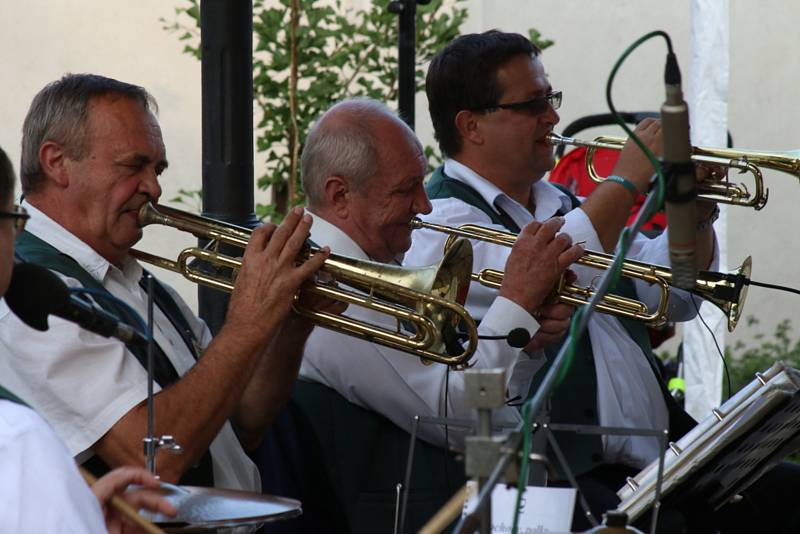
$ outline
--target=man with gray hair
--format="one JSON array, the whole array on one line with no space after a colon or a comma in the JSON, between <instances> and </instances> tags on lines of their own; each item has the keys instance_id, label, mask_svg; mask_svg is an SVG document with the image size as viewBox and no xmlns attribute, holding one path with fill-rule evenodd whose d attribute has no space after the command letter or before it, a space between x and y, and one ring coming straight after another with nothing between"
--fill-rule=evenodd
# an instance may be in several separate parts
<instances>
[{"instance_id":1,"label":"man with gray hair","mask_svg":"<svg viewBox=\"0 0 800 534\"><path fill-rule=\"evenodd\" d=\"M422 147L412 131L384 105L367 99L351 99L335 105L320 118L309 133L302 157L303 184L314 220L310 238L319 245L328 245L335 254L387 263L400 263L411 242L410 220L418 214L430 212L431 207L422 184L427 169ZM297 388L313 382L335 390L349 402L378 413L405 431L410 430L415 416L471 418L472 414L465 401L464 375L441 364L430 365L408 354L329 331L317 330L308 339ZM505 339L482 340L470 363L475 368L505 368L509 404L526 393L535 370L542 362L537 349L563 335L572 311L568 306L543 304L559 277L584 251L559 232L562 222L559 218L526 227L506 266L518 276L507 276L494 304L484 317L479 329L481 335L502 336L519 327L534 335L528 346L521 350L510 347ZM346 436L351 446L340 451L336 461L344 462L348 454L363 468L372 452L361 436L363 429L338 417L334 423L336 436ZM436 425L420 425L419 437L437 446L463 446L464 430ZM345 315L393 328L393 320L352 305ZM517 407L510 405L497 411L496 423L516 423L520 417ZM373 472L363 473L369 481L356 481L355 494L379 476ZM543 311L551 318L538 323L533 315ZM406 451L408 435L394 450Z\"/></svg>"},{"instance_id":2,"label":"man with gray hair","mask_svg":"<svg viewBox=\"0 0 800 534\"><path fill-rule=\"evenodd\" d=\"M299 266L294 262L307 237L312 218L296 208L279 227L269 225L253 230L231 298L226 322L213 341L207 327L170 288L155 282L154 301L156 435L172 434L183 449L182 455L158 455L158 471L164 481L256 491L260 489L259 473L244 451L256 447L265 429L288 396L299 365L303 344L314 325L291 312L292 298L302 283L316 272L328 254L326 250ZM131 248L142 236L137 213L145 202L156 202L161 194L159 176L167 167L166 153L152 98L143 88L93 74L67 75L45 87L34 99L23 127L22 185L30 221L16 241L19 259L39 263L57 272L69 286L83 286L105 296L98 304L130 321L134 315L112 301L121 299L141 316L147 316L148 295L143 284L143 269L130 254ZM97 473L122 464L143 465L142 438L145 434L147 385L146 350L136 343L125 343L83 331L75 324L51 316L47 333L36 331L21 322L4 304L0 305L0 341L15 351L0 358L0 373L5 383L45 417L78 460Z\"/></svg>"}]
</instances>

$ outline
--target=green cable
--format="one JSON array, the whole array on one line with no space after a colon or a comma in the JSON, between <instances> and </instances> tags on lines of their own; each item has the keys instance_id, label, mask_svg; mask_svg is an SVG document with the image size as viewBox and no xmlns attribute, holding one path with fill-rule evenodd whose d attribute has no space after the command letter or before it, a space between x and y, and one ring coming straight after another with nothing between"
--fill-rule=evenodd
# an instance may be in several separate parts
<instances>
[{"instance_id":1,"label":"green cable","mask_svg":"<svg viewBox=\"0 0 800 534\"><path fill-rule=\"evenodd\" d=\"M642 220L648 220L663 207L665 191L665 181L660 163L649 149L628 126L614 106L611 91L615 76L625 59L641 44L654 37L661 36L666 40L669 52L673 52L670 37L664 32L659 30L648 33L638 39L625 50L613 67L608 79L606 89L606 99L609 109L617 122L622 128L644 153L653 167L657 178L654 184L656 188L656 201L651 213L646 213ZM524 422L523 435L523 454L520 466L520 475L517 482L517 493L515 511L511 534L517 534L519 517L521 510L521 499L527 483L529 463L528 459L531 446L531 422L530 403L532 399L528 399L523 405L521 410ZM554 391L559 388L570 369L574 356L577 340L575 334L576 329L585 308L581 306L574 314L570 324L568 349L564 357L564 362L555 383ZM621 233L617 245L618 255L624 260L628 247L630 231L626 226ZM621 274L622 262L618 262L613 271L610 287L616 285Z\"/></svg>"}]
</instances>

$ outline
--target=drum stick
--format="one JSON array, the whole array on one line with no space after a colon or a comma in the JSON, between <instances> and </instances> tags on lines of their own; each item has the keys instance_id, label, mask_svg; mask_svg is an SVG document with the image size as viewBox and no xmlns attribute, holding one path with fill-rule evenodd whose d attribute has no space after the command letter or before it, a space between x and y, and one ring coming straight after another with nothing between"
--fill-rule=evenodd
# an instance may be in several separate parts
<instances>
[{"instance_id":1,"label":"drum stick","mask_svg":"<svg viewBox=\"0 0 800 534\"><path fill-rule=\"evenodd\" d=\"M132 521L145 532L149 534L164 534L164 531L151 522L140 516L136 510L132 507L123 499L117 495L113 495L111 499L110 503L120 513ZM79 466L79 472L90 486L97 480L94 476L82 467Z\"/></svg>"},{"instance_id":2,"label":"drum stick","mask_svg":"<svg viewBox=\"0 0 800 534\"><path fill-rule=\"evenodd\" d=\"M453 495L450 499L422 528L418 534L438 534L444 530L462 511L467 495L467 488L465 484L460 490Z\"/></svg>"}]
</instances>

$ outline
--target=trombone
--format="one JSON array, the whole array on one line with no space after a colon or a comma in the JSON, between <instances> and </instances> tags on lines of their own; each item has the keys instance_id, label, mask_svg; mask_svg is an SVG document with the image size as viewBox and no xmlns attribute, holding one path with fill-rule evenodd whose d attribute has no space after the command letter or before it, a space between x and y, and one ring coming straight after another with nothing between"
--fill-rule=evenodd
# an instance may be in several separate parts
<instances>
[{"instance_id":1,"label":"trombone","mask_svg":"<svg viewBox=\"0 0 800 534\"><path fill-rule=\"evenodd\" d=\"M463 307L470 280L472 261L472 248L468 240L458 240L438 265L415 268L406 268L331 254L320 270L330 275L336 284L308 283L294 298L293 308L299 314L310 319L319 326L416 355L423 359L453 366L463 366L477 349L477 328L475 322ZM192 247L182 250L175 261L135 249L130 252L137 259L180 274L193 282L228 292L232 291L242 259L220 252L221 245L233 246L243 253L252 233L250 229L185 212L174 208L146 203L139 210L139 225L161 224L175 228L209 240L205 248ZM305 292L368 309L395 320L395 328L372 324L355 318L309 309L301 304L300 295ZM467 333L467 346L449 347L445 340L458 329ZM319 250L307 244L296 261L304 261ZM341 288L337 285L342 284L353 290Z\"/></svg>"},{"instance_id":2,"label":"trombone","mask_svg":"<svg viewBox=\"0 0 800 534\"><path fill-rule=\"evenodd\" d=\"M597 305L598 311L645 322L652 327L660 325L667 321L669 291L672 280L671 270L665 267L632 260L624 260L620 275L657 285L660 291L660 299L657 308L652 313L644 302L612 294L605 295ZM724 312L728 320L728 330L733 332L741 315L747 291L752 265L751 257L747 257L737 270L727 273L700 271L694 288L690 292L710 301ZM448 234L445 251L458 237L483 241L502 246L513 247L518 235L476 225L463 225L456 228L425 222L415 217L410 223L413 229L427 229ZM578 306L587 304L594 293L592 288L567 283L566 277L562 275L552 294L554 301ZM604 253L585 251L582 257L577 260L576 264L601 270L610 268L615 256ZM495 269L484 269L477 273L472 273L471 279L487 287L498 289L502 283L505 272Z\"/></svg>"},{"instance_id":3,"label":"trombone","mask_svg":"<svg viewBox=\"0 0 800 534\"><path fill-rule=\"evenodd\" d=\"M722 180L697 183L698 197L715 202L748 207L760 210L766 205L768 197L768 189L764 187L762 167L791 174L800 179L800 150L780 152L769 152L749 150L717 148L692 147L692 161L701 164L722 166L738 170L740 174L749 173L753 175L754 184L752 194L744 183L734 184L728 181L727 176ZM585 160L587 173L594 182L602 182L605 178L599 177L594 167L594 155L598 148L621 151L626 139L621 137L600 136L591 141L582 140L562 136L551 132L546 138L553 145L565 145L588 148Z\"/></svg>"}]
</instances>

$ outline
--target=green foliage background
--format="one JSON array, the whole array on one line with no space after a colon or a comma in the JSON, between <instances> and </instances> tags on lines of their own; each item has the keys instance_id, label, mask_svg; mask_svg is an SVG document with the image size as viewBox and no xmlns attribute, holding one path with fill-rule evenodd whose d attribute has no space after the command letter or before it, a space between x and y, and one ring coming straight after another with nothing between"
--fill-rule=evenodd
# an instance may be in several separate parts
<instances>
[{"instance_id":1,"label":"green foliage background","mask_svg":"<svg viewBox=\"0 0 800 534\"><path fill-rule=\"evenodd\" d=\"M255 0L253 8L254 51L253 66L255 108L258 121L256 128L257 150L266 163L266 172L258 178L259 189L272 188L272 203L257 205L258 216L280 219L290 206L304 203L304 198L300 185L297 161L305 135L314 119L335 102L351 96L365 96L383 101L391 106L397 97L397 16L388 11L386 2L372 2L367 9L344 8L341 1L299 0ZM422 65L445 44L458 35L460 26L466 17L466 10L459 5L463 0L433 0L430 4L418 6L417 34L418 90L424 81ZM184 51L199 57L199 0L190 0L176 8L176 20L165 23L165 28L176 33L186 44Z\"/></svg>"},{"instance_id":2,"label":"green foliage background","mask_svg":"<svg viewBox=\"0 0 800 534\"><path fill-rule=\"evenodd\" d=\"M299 179L298 160L306 133L314 120L334 103L347 97L364 96L382 101L395 108L398 90L397 53L398 26L397 15L388 12L388 0L371 2L365 9L343 7L341 0L255 0L253 5L254 55L253 61L257 151L265 163L266 172L258 178L258 188L271 190L271 202L257 205L257 215L278 222L291 206L304 203L304 197ZM424 66L435 53L458 35L467 13L462 0L432 0L428 5L418 5L416 26L417 90L424 89ZM187 0L175 9L175 18L171 21L162 20L166 29L186 43L184 51L199 58L199 0ZM528 35L543 50L554 43L542 38L538 31L531 29ZM186 192L173 199L191 205L196 203L196 192ZM441 160L433 147L426 146L425 152L432 167Z\"/></svg>"},{"instance_id":3,"label":"green foliage background","mask_svg":"<svg viewBox=\"0 0 800 534\"><path fill-rule=\"evenodd\" d=\"M793 340L793 328L789 319L785 319L777 325L773 334L767 335L761 333L754 335L752 344L739 341L730 346L725 347L724 353L731 384L729 391L727 381L723 375L723 400L755 379L755 372L762 372L766 370L778 361L783 361L792 368L800 369L800 340ZM755 317L749 315L740 327L757 325L760 321ZM674 360L676 355L663 350L658 356L664 361Z\"/></svg>"},{"instance_id":4,"label":"green foliage background","mask_svg":"<svg viewBox=\"0 0 800 534\"><path fill-rule=\"evenodd\" d=\"M748 345L740 341L730 347L726 347L725 353L731 375L731 390L735 392L753 380L756 372L762 372L770 367L775 361L782 360L792 368L800 369L800 340L792 340L792 327L789 319L785 319L778 324L772 337L759 334L754 336L755 344ZM756 324L758 320L753 317L748 317L748 325Z\"/></svg>"}]
</instances>

